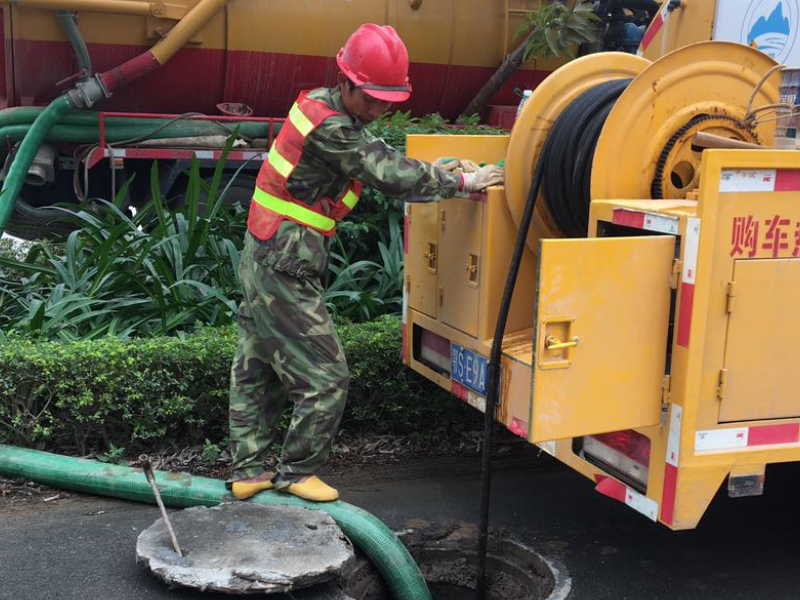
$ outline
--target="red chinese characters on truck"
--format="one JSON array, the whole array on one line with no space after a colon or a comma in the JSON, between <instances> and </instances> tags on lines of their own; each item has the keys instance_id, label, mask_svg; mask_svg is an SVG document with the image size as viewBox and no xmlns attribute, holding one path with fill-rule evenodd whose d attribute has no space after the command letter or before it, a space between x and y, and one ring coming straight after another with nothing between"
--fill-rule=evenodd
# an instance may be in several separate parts
<instances>
[{"instance_id":1,"label":"red chinese characters on truck","mask_svg":"<svg viewBox=\"0 0 800 600\"><path fill-rule=\"evenodd\" d=\"M778 258L796 257L800 256L800 221L793 221L789 218L777 214L765 219L760 220L752 215L734 217L732 221L731 234L730 256L752 258L756 256Z\"/></svg>"}]
</instances>

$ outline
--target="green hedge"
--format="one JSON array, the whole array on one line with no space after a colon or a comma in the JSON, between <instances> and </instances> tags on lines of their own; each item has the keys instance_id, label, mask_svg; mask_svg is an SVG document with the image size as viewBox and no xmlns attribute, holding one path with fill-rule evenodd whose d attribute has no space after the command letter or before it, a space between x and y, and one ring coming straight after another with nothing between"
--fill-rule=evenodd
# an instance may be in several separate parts
<instances>
[{"instance_id":1,"label":"green hedge","mask_svg":"<svg viewBox=\"0 0 800 600\"><path fill-rule=\"evenodd\" d=\"M74 342L35 342L16 338L0 345L0 442L66 452L88 453L121 446L130 451L224 440L227 435L227 401L230 365L238 337L235 326L200 330L194 335L121 341L113 338ZM430 382L403 367L400 357L400 323L396 317L386 317L372 322L338 327L353 376L343 428L374 433L409 433L455 421L475 421L476 413Z\"/></svg>"}]
</instances>

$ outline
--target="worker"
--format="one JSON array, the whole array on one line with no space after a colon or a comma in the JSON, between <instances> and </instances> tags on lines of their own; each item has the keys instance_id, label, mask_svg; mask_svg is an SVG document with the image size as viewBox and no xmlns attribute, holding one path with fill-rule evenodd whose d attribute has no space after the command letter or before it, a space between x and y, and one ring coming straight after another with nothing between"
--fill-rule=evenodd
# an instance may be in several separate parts
<instances>
[{"instance_id":1,"label":"worker","mask_svg":"<svg viewBox=\"0 0 800 600\"><path fill-rule=\"evenodd\" d=\"M365 126L386 112L393 103L407 100L411 93L407 48L392 27L365 23L351 35L335 58L340 71L336 87L316 89L299 95L259 171L250 207L239 271L244 297L237 313L240 337L232 368L229 411L232 466L228 487L238 500L272 488L311 501L331 501L338 498L338 491L318 478L320 468L328 458L343 412L350 375L345 356L324 300L321 280L327 269L329 246L337 224L357 203L362 185L371 186L388 196L410 201L431 201L475 192L503 181L503 170L494 164L461 174L407 157L368 132ZM290 402L293 408L276 473L265 471L263 464L269 450L276 441L280 417Z\"/></svg>"}]
</instances>

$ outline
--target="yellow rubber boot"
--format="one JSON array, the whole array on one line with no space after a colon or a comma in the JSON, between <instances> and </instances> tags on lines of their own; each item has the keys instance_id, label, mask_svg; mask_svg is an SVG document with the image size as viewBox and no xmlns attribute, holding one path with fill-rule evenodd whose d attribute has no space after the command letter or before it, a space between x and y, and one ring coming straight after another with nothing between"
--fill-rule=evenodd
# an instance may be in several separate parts
<instances>
[{"instance_id":1,"label":"yellow rubber boot","mask_svg":"<svg viewBox=\"0 0 800 600\"><path fill-rule=\"evenodd\" d=\"M339 498L338 490L330 486L314 475L303 478L297 482L292 483L285 487L279 488L279 491L291 494L306 500L314 502L328 502L336 500Z\"/></svg>"},{"instance_id":2,"label":"yellow rubber boot","mask_svg":"<svg viewBox=\"0 0 800 600\"><path fill-rule=\"evenodd\" d=\"M272 481L273 473L266 473L257 477L233 482L231 486L231 492L234 497L240 500L245 500L260 492L272 489L274 485Z\"/></svg>"}]
</instances>

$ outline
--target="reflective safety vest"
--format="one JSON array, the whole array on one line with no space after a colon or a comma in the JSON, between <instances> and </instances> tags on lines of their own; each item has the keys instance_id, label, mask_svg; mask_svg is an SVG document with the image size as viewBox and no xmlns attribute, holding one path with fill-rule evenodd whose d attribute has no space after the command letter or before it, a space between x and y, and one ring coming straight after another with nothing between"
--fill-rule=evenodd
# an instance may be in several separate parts
<instances>
[{"instance_id":1,"label":"reflective safety vest","mask_svg":"<svg viewBox=\"0 0 800 600\"><path fill-rule=\"evenodd\" d=\"M324 198L312 206L290 194L286 183L301 159L306 137L327 118L339 114L324 103L307 97L307 92L302 92L298 97L270 149L267 157L260 168L248 215L248 229L257 239L268 240L273 236L282 222L287 219L312 228L327 236L334 235L336 228L336 223L347 215L358 202L362 185L353 179L348 188L335 200Z\"/></svg>"}]
</instances>

